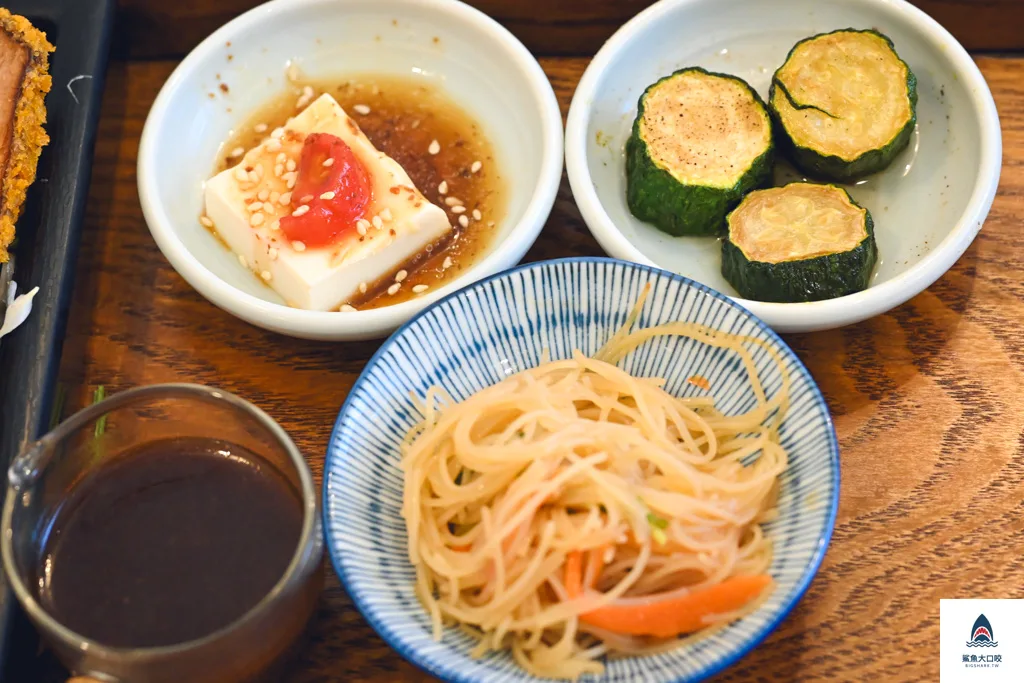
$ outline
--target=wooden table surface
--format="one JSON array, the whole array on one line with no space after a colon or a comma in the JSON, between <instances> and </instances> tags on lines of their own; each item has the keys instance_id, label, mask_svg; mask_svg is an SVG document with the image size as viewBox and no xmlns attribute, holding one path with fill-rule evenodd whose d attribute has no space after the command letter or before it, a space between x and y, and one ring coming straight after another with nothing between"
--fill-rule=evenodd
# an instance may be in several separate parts
<instances>
[{"instance_id":1,"label":"wooden table surface","mask_svg":"<svg viewBox=\"0 0 1024 683\"><path fill-rule=\"evenodd\" d=\"M804 599L768 641L718 679L725 681L938 680L938 600L943 597L1024 597L1024 566L1019 553L1024 524L1024 279L1024 57L985 57L977 60L995 95L1004 130L1004 168L998 195L981 235L951 271L925 292L890 313L842 330L786 337L818 381L833 413L842 449L842 492L835 534L821 570ZM117 60L110 67L98 139L87 221L79 258L75 296L62 362L62 382L69 388L68 411L88 403L93 387L103 384L109 392L155 382L190 381L220 386L253 401L281 422L299 444L319 481L327 441L338 409L377 343L318 343L295 340L256 329L217 309L190 288L159 253L144 223L136 190L136 157L145 115L162 84L176 64L177 59ZM330 571L309 645L288 679L291 683L433 680L402 660L364 622ZM583 224L564 178L554 212L527 260L603 253ZM588 57L542 57L565 112ZM128 0L128 22L144 2ZM972 4L947 1L931 4L960 7Z\"/></svg>"}]
</instances>

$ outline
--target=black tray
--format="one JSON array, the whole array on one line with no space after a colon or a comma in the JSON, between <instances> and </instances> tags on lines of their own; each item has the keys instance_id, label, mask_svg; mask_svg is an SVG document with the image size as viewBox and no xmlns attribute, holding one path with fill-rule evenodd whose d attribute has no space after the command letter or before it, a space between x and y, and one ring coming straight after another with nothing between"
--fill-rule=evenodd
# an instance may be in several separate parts
<instances>
[{"instance_id":1,"label":"black tray","mask_svg":"<svg viewBox=\"0 0 1024 683\"><path fill-rule=\"evenodd\" d=\"M36 180L29 191L24 212L17 226L13 276L20 293L39 286L30 317L21 327L0 341L0 463L5 474L7 465L26 443L41 436L49 426L73 281L77 251L89 185L94 146L116 0L4 0L0 3L14 13L26 16L57 47L49 62L53 85L46 99L47 131L51 139L40 158ZM11 678L3 676L17 605L4 578L0 573L0 678ZM0 499L6 489L6 475L0 482Z\"/></svg>"}]
</instances>

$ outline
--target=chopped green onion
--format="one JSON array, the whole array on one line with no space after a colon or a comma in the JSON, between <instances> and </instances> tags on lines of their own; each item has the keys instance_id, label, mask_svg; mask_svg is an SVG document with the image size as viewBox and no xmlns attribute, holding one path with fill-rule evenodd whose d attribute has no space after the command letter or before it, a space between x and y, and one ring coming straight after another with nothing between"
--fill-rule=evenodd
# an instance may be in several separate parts
<instances>
[{"instance_id":1,"label":"chopped green onion","mask_svg":"<svg viewBox=\"0 0 1024 683\"><path fill-rule=\"evenodd\" d=\"M105 431L106 425L106 413L97 419L94 430L94 436L97 438L101 436ZM95 390L93 394L93 405L97 404L104 400L106 396L104 385L99 385Z\"/></svg>"},{"instance_id":2,"label":"chopped green onion","mask_svg":"<svg viewBox=\"0 0 1024 683\"><path fill-rule=\"evenodd\" d=\"M667 529L669 524L667 519L659 517L653 513L647 513L647 520L651 526L657 529L662 530Z\"/></svg>"},{"instance_id":3,"label":"chopped green onion","mask_svg":"<svg viewBox=\"0 0 1024 683\"><path fill-rule=\"evenodd\" d=\"M655 528L652 532L652 538L660 545L665 545L667 542L667 537L664 531L659 528Z\"/></svg>"}]
</instances>

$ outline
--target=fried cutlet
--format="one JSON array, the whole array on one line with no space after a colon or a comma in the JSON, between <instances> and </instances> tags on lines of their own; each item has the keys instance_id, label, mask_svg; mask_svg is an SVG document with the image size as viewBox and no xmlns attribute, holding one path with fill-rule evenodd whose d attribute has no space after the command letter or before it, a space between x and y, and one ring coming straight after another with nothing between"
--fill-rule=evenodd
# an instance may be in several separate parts
<instances>
[{"instance_id":1,"label":"fried cutlet","mask_svg":"<svg viewBox=\"0 0 1024 683\"><path fill-rule=\"evenodd\" d=\"M0 171L0 264L9 260L7 248L13 240L15 223L20 215L28 188L35 179L37 163L41 148L50 141L43 128L46 118L44 99L51 87L51 79L48 73L49 53L55 50L42 32L34 28L28 20L0 7Z\"/></svg>"}]
</instances>

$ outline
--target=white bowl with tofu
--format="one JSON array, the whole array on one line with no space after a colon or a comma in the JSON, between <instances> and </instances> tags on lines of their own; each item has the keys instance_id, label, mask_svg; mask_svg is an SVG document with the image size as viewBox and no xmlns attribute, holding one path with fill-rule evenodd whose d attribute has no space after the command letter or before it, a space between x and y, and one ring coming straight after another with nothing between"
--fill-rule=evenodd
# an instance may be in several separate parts
<instances>
[{"instance_id":1,"label":"white bowl with tofu","mask_svg":"<svg viewBox=\"0 0 1024 683\"><path fill-rule=\"evenodd\" d=\"M152 107L143 132L138 165L138 184L144 215L157 244L176 271L213 304L257 326L291 336L328 340L352 340L384 337L425 306L467 284L516 264L536 239L552 208L562 172L562 125L557 99L539 64L512 34L481 12L455 0L274 0L231 21L198 46L171 75Z\"/></svg>"}]
</instances>

